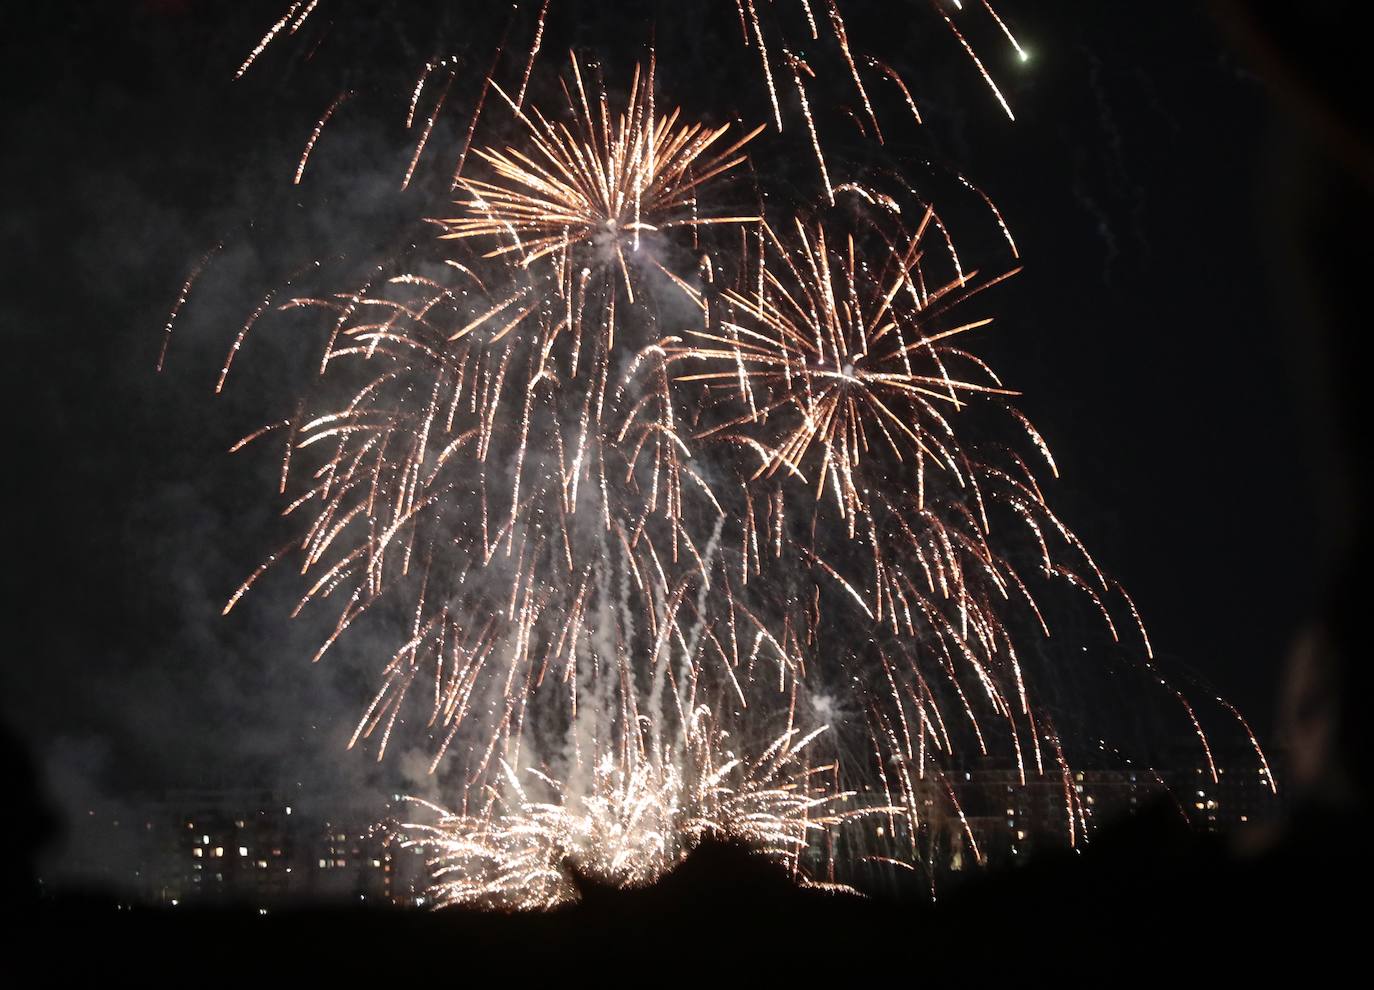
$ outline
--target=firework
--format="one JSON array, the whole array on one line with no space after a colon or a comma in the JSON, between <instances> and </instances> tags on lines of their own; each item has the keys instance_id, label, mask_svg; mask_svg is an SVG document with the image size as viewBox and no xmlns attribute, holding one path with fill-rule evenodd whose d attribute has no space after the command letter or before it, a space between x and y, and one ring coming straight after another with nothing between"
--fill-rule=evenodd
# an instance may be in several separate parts
<instances>
[{"instance_id":1,"label":"firework","mask_svg":"<svg viewBox=\"0 0 1374 990\"><path fill-rule=\"evenodd\" d=\"M823 832L847 817L837 810L849 796L823 781L834 766L810 767L804 752L821 730L802 737L797 729L790 730L749 763L735 756L723 735L712 730L709 710L694 711L688 723L687 753L637 760L627 767L608 755L592 768L592 786L582 795L568 795L566 784L530 769L525 780L503 763L501 787L490 789L487 805L475 814L459 814L419 801L438 821L405 825L406 843L429 855L435 880L432 892L440 904L480 903L515 909L552 907L577 897L567 864L602 882L623 886L645 885L670 870L689 849L708 834L743 841L778 858L794 872L814 833Z\"/></svg>"},{"instance_id":2,"label":"firework","mask_svg":"<svg viewBox=\"0 0 1374 990\"><path fill-rule=\"evenodd\" d=\"M1039 577L1061 579L1088 596L1116 636L1106 598L1115 592L1081 544L1049 509L1025 457L1005 446L996 460L962 440L957 421L974 403L1010 418L1032 449L1054 468L1042 438L1007 401L1013 394L979 358L956 344L961 336L991 321L952 319L974 296L1016 271L985 279L945 258L948 274L938 277L927 237L934 215L928 207L913 232L896 225L835 236L824 224L797 222L786 240L765 225L766 248L755 288L726 290L718 329L689 331L673 355L678 383L703 385L708 409L694 441L754 457L738 471L747 504L739 554L755 589L788 588L765 609L803 633L812 690L825 695L838 683L860 713L884 772L885 804L903 807L908 835L919 835L925 823L916 795L941 761L964 751L986 755L1002 740L1022 774L1069 773L1051 717L1037 709L1034 689L1017 655L1016 613L1048 632L1031 582L1011 563L1022 543L1001 526L994 542L993 521L1003 514L1037 552ZM859 646L819 650L822 641L844 641L857 624ZM801 596L786 576L808 574ZM879 250L870 265L862 241ZM861 739L840 748L862 749Z\"/></svg>"},{"instance_id":3,"label":"firework","mask_svg":"<svg viewBox=\"0 0 1374 990\"><path fill-rule=\"evenodd\" d=\"M473 800L488 794L483 814L450 817L448 829L491 839L493 856L525 828L565 833L631 813L635 836L659 820L649 846L630 836L613 875L650 879L713 820L794 861L814 820L797 836L787 820L835 799L818 793L811 769L786 785L761 785L760 748L772 773L801 750L792 723L800 660L733 591L723 534L730 497L693 464L683 407L668 369L671 339L614 287L628 276L625 260L590 243L607 207L630 214L632 189L640 189L638 216L660 236L695 235L694 221L672 222L734 162L735 147L702 160L721 133L646 116L637 84L620 122L562 151L597 163L583 177L631 175L618 200L581 198L587 187L562 190L584 213L550 211L538 219L550 242L464 253L461 246L499 238L492 183L461 237L445 283L405 273L333 298L295 297L285 305L328 312L332 327L322 365L346 391L341 406L307 411L285 425L290 443L282 480L304 478L286 512L306 519L295 553L308 585L296 611L335 604L335 625L319 656L368 615L405 613L410 634L380 670L380 686L353 739L376 739L379 757L402 720L422 720L438 741L433 761L457 763ZM531 771L560 785L558 802L535 805L511 788ZM594 848L551 833L536 856ZM230 608L260 576L291 554L274 555L233 595ZM732 733L741 741L738 759L714 748ZM569 101L569 115L588 124L591 103ZM663 283L671 292L691 291L680 275ZM775 745L753 745L769 730L783 733ZM512 160L480 149L486 162ZM612 801L611 781L626 794Z\"/></svg>"},{"instance_id":4,"label":"firework","mask_svg":"<svg viewBox=\"0 0 1374 990\"><path fill-rule=\"evenodd\" d=\"M1032 462L1056 469L1043 438L1011 403L1015 396L969 344L992 318L973 309L1016 268L1016 248L993 202L961 176L1004 233L1012 257L988 274L964 268L942 216L900 180L889 189L828 164L806 87L818 71L785 45L775 51L754 0L736 2L744 45L757 52L778 131L787 124L777 80L790 78L819 169L815 201L766 210L759 192L741 206L740 184L765 128L694 123L680 110L658 111L653 48L622 98L574 55L550 104L535 69L551 4L545 0L514 83L496 73L510 24L477 88L452 185L456 201L439 225L443 275L382 264L349 291L290 297L291 282L267 295L236 337L219 384L256 319L272 307L325 314L323 386L293 416L248 435L286 438L279 485L299 531L231 596L227 612L269 568L294 565L306 585L294 611L329 610L333 621L317 660L359 626L404 627L394 651L373 661L379 684L352 738L382 755L400 725L432 740L432 767L455 797L403 831L431 859L438 902L542 908L576 896L566 863L614 884L651 883L706 834L743 839L803 880L844 871L843 856L932 872L941 829L958 830L978 858L978 844L943 768L965 756L1008 759L1021 777L1061 779L1069 840L1085 830L1063 741L1023 654L1028 636L1049 635L1045 587L1066 584L1086 600L1115 640L1123 610L1150 652L1135 608L1048 505ZM917 102L895 69L856 48L837 5L798 2L811 39L827 26L862 112L853 115L863 133L884 140L870 85L892 85L918 124ZM409 185L458 73L455 61L427 62L410 96L406 123L421 130L402 185ZM292 4L243 65L309 21L313 4ZM342 92L318 120L295 171L298 182L325 126L352 95ZM932 6L1006 105L948 8ZM500 141L478 126L489 92L504 114ZM1190 704L1176 691L1204 745L1207 739ZM421 94L444 79L426 114Z\"/></svg>"},{"instance_id":5,"label":"firework","mask_svg":"<svg viewBox=\"0 0 1374 990\"><path fill-rule=\"evenodd\" d=\"M861 463L874 444L881 444L895 461L915 460L917 488L921 487L925 461L951 462L944 440L954 433L937 407L962 408L962 393L976 392L1010 395L984 365L965 352L952 350L943 341L992 322L987 318L926 335L920 328L924 311L943 309L974 291L970 277L960 276L945 285L928 289L917 267L932 210L927 210L918 229L883 261L888 269L875 277L860 269L852 234L842 253L832 250L823 227L808 228L796 221L796 250L784 246L770 227L763 230L779 265L761 270L763 288L756 298L734 290L725 292L725 302L744 322L724 321L724 336L696 331L690 335L709 345L683 350L681 356L725 365L724 370L680 376L681 381L711 381L726 389L737 389L749 408L746 415L705 432L703 437L749 422L788 418L780 410L794 412L792 429L770 445L759 475L772 476L782 467L800 478L808 452L819 450L816 486L819 494L832 479L842 515L861 512L865 502L854 482ZM961 359L991 381L983 384L950 376L945 359ZM915 305L894 305L900 293ZM759 394L769 397L766 405L759 406Z\"/></svg>"},{"instance_id":6,"label":"firework","mask_svg":"<svg viewBox=\"0 0 1374 990\"><path fill-rule=\"evenodd\" d=\"M468 194L467 216L446 221L446 238L485 238L505 241L484 256L514 255L523 268L551 254L565 267L582 246L591 246L594 258L613 259L623 276L630 302L634 298L625 251L639 249L643 233L686 227L757 222L758 216L703 217L697 209L696 190L746 160L740 150L763 130L762 124L722 150L710 151L729 131L729 124L711 130L699 124L680 123L680 109L654 120L653 67L641 78L637 69L627 106L611 120L604 89L595 108L590 100L577 59L570 63L575 96L563 89L576 114L574 127L553 123L533 108L526 114L497 87L525 128L535 158L518 149L476 152L496 174L496 181L459 180Z\"/></svg>"}]
</instances>

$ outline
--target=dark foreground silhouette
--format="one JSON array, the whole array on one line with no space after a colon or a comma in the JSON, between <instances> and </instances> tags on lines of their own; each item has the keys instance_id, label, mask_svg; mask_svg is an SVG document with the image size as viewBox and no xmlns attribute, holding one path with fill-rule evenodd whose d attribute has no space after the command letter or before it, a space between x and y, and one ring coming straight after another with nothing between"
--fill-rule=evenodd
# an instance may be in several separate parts
<instances>
[{"instance_id":1,"label":"dark foreground silhouette","mask_svg":"<svg viewBox=\"0 0 1374 990\"><path fill-rule=\"evenodd\" d=\"M1361 824L1344 811L1300 811L1275 834L1251 836L1251 851L1233 839L1203 836L1189 829L1172 804L1160 804L1103 831L1084 850L1040 857L1019 868L974 875L935 900L887 901L798 887L782 869L734 845L709 841L651 888L619 890L579 878L580 902L547 913L505 914L454 909L431 912L307 906L260 915L255 908L120 909L115 898L91 894L41 900L20 870L10 874L7 933L25 958L45 960L50 971L94 965L119 973L196 982L232 969L251 979L279 977L284 957L319 978L353 976L360 964L395 968L395 978L410 980L425 973L456 978L491 967L541 966L588 976L705 981L776 968L818 980L829 967L879 971L895 965L904 982L945 972L977 984L994 972L1011 971L1033 981L1089 973L1111 980L1139 975L1258 974L1278 961L1299 962L1314 976L1346 966L1361 950L1364 850Z\"/></svg>"}]
</instances>

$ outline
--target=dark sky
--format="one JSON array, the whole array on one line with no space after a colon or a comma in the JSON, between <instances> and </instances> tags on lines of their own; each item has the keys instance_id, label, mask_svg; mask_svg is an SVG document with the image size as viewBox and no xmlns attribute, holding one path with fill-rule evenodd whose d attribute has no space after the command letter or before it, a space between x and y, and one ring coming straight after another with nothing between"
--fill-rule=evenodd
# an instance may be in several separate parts
<instances>
[{"instance_id":1,"label":"dark sky","mask_svg":"<svg viewBox=\"0 0 1374 990\"><path fill-rule=\"evenodd\" d=\"M298 344L265 334L222 398L210 394L224 349L264 291L326 243L385 238L438 201L434 181L394 194L411 139L400 132L396 92L427 54L424 34L388 22L385 4L360 4L362 29L337 33L380 62L353 64L322 46L318 60L270 54L241 84L230 77L285 3L112 2L33 5L4 35L5 289L0 304L7 353L10 649L3 673L4 719L29 745L65 802L218 781L308 782L327 795L384 781L341 747L367 689L345 665L308 667L318 629L285 621L287 585L260 595L227 620L218 616L227 593L280 541L264 493L273 464L224 453L232 439L283 412ZM979 348L1025 396L1021 404L1053 447L1062 474L1049 499L1139 603L1161 656L1232 698L1268 737L1282 659L1315 597L1317 475L1271 257L1273 172L1284 143L1265 90L1204 14L1185 4L1142 18L1125 4L1004 2L1001 6L1032 55L1022 66L991 38L989 65L1005 83L1019 118L1010 124L955 48L911 41L928 120L920 153L956 165L994 197L1012 226L1027 267L998 300L999 321ZM715 93L731 85L703 38L659 33L659 50L690 67L664 82ZM288 184L312 121L342 86L359 87L358 115L323 138L300 191ZM153 373L164 321L191 264L221 238L226 246L183 314L164 374ZM603 14L575 29L583 43L601 31L613 47L637 29ZM404 752L385 771L385 782L414 777ZM852 3L855 34L873 23Z\"/></svg>"}]
</instances>

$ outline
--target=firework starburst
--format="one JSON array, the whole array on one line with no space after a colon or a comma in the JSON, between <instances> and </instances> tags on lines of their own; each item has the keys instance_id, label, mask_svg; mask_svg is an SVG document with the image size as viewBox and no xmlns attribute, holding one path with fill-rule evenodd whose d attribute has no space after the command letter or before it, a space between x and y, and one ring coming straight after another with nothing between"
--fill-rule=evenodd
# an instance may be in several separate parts
<instances>
[{"instance_id":1,"label":"firework starburst","mask_svg":"<svg viewBox=\"0 0 1374 990\"><path fill-rule=\"evenodd\" d=\"M758 216L703 216L696 193L703 185L746 161L741 149L763 130L763 124L722 148L730 124L712 128L682 122L679 108L655 118L653 66L643 74L637 66L625 108L613 112L603 86L589 94L581 65L575 57L570 61L571 90L564 79L563 92L572 115L571 123L549 120L536 108L521 109L497 87L523 126L528 148L478 149L476 153L494 173L491 181L464 177L459 184L470 197L463 203L465 215L445 221L447 239L478 238L497 243L485 256L513 255L524 268L551 254L564 267L572 259L584 265L612 260L622 274L631 302L634 295L625 253L639 249L643 234L676 228L757 222Z\"/></svg>"},{"instance_id":2,"label":"firework starburst","mask_svg":"<svg viewBox=\"0 0 1374 990\"><path fill-rule=\"evenodd\" d=\"M357 626L401 630L384 656L366 649L379 683L352 739L382 752L402 724L430 742L431 767L455 796L405 832L431 858L438 901L541 908L574 896L565 861L615 884L650 883L708 833L739 838L786 864L794 876L833 875L845 849L868 849L859 859L934 870L934 831L952 822L979 848L944 769L965 756L1010 761L1021 777L1063 781L1067 835L1075 842L1087 822L1070 784L1070 758L1026 656L1027 636L1049 635L1044 586L1065 582L1092 603L1114 640L1122 610L1140 627L1135 608L1048 504L1032 462L1055 468L1043 439L1010 401L1014 394L966 342L991 320L970 301L1015 272L1015 254L988 275L963 267L941 214L923 201L911 210L821 147L819 56L776 45L777 28L752 0L736 3L743 44L758 57L778 131L792 104L777 83L790 77L821 176L816 190L769 203L757 168L751 209L740 209L729 185L760 148L763 127L692 122L680 109L659 112L652 46L622 99L613 97L598 67L572 56L557 101L535 73L551 3L541 4L514 82L498 71L515 12L473 97L437 257L418 267L389 259L345 291L267 294L234 342L224 372L258 317L276 307L327 316L320 385L287 417L249 435L285 437L279 487L298 532L233 594L226 612L268 568L291 561L307 585L296 608L334 609L319 658ZM885 141L873 84L892 85L919 124L915 98L892 66L858 49L836 3L799 2L806 37L832 42L859 109L850 112L862 135ZM404 183L409 183L457 76L457 60L428 61L411 95L407 123L421 129ZM293 4L243 64L240 75L279 37L304 30L318 4ZM298 180L326 122L346 112L344 93L321 116L295 174ZM950 10L932 6L993 86ZM489 92L511 112L499 125L483 114ZM445 79L427 114L420 98L433 78ZM1206 735L1186 698L1174 691L1206 748ZM960 175L1004 232L991 200Z\"/></svg>"}]
</instances>

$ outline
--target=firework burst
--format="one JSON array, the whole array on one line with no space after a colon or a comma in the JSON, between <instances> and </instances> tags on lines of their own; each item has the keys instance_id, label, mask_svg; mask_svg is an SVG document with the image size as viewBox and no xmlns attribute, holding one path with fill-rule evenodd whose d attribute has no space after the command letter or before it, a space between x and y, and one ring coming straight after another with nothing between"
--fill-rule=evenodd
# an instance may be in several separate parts
<instances>
[{"instance_id":1,"label":"firework burst","mask_svg":"<svg viewBox=\"0 0 1374 990\"><path fill-rule=\"evenodd\" d=\"M788 817L829 802L809 770L791 784L762 786L759 751L773 776L779 758L796 759L798 728L772 717L796 701L800 660L731 589L730 554L721 541L731 497L695 463L667 348L651 312L619 297L612 265L605 294L586 293L586 280L566 281L580 236L556 213L556 252L520 240L520 250L463 251L470 239L459 236L444 281L405 273L329 297L295 297L286 307L325 311L331 328L322 363L344 401L248 436L239 446L283 427L289 438L281 485L303 478L285 512L306 518L302 539L264 563L232 598L229 607L270 567L294 556L308 584L296 611L334 604L336 620L317 658L370 616L404 616L409 635L381 668L380 685L352 740L375 740L379 758L400 723L421 721L435 742L434 765L454 764L482 813L445 819L465 850L481 835L497 862L592 852L588 836L620 823L622 853L606 875L650 879L717 815L774 853L797 861L800 843ZM735 147L705 160L703 176L692 169L722 132L675 126L675 113L661 121L660 166L633 173L649 192L638 207L664 237L691 236L694 223L672 224L671 211L696 208L699 192L734 163ZM618 176L637 153L625 150L646 137L649 119L634 94L630 110L576 152L598 162L587 175ZM532 803L522 788L529 775L559 783L557 801ZM506 229L485 205L472 236ZM546 830L544 844L512 851L510 840ZM739 758L714 751L732 733L738 740ZM775 744L758 745L768 729L784 733ZM692 288L680 278L667 285L674 293Z\"/></svg>"},{"instance_id":2,"label":"firework burst","mask_svg":"<svg viewBox=\"0 0 1374 990\"><path fill-rule=\"evenodd\" d=\"M1088 598L1117 637L1108 599L1118 593L1075 536L1049 509L1029 462L1014 446L970 442L964 416L994 412L1010 419L1031 450L1055 468L1042 438L1009 401L1015 393L957 340L991 320L958 318L972 298L1016 271L987 278L960 269L947 241L927 242L935 217L927 206L910 232L892 218L838 232L824 222L797 220L786 238L764 225L759 270L723 292L716 325L688 331L672 355L679 383L704 389L704 412L693 440L735 468L745 507L738 530L740 577L797 638L812 696L848 696L855 717L834 732L840 752L866 754L848 765L880 768L882 803L913 844L930 826L930 782L951 758L997 754L1013 761L1022 778L1070 771L1052 718L1037 706L1035 686L1017 651L1023 625L1049 633L1035 588L1045 580L1065 582ZM1036 561L1034 581L1012 562L1018 557ZM959 815L951 792L937 792L944 811ZM1070 832L1082 827L1071 799L1067 804Z\"/></svg>"},{"instance_id":3,"label":"firework burst","mask_svg":"<svg viewBox=\"0 0 1374 990\"><path fill-rule=\"evenodd\" d=\"M568 785L531 769L524 780L503 763L500 787L489 788L484 805L476 813L460 814L420 801L436 821L404 825L406 844L422 850L430 859L435 879L432 890L440 904L482 903L513 909L548 908L577 898L570 867L609 885L638 886L651 882L670 870L691 847L710 834L744 842L777 858L794 873L814 833L822 833L848 817L839 809L847 797L826 780L834 766L810 767L805 751L821 730L802 736L798 729L788 730L760 755L747 762L734 755L724 734L713 729L710 712L702 707L689 718L686 752L639 759L627 767L608 755L591 768L591 786L579 795L570 795Z\"/></svg>"},{"instance_id":4,"label":"firework burst","mask_svg":"<svg viewBox=\"0 0 1374 990\"><path fill-rule=\"evenodd\" d=\"M733 317L722 322L722 334L689 332L706 345L678 351L680 357L726 365L724 369L680 376L681 381L709 381L720 389L737 390L749 411L703 433L702 437L771 418L794 423L781 439L772 442L757 475L772 476L781 468L800 478L809 452L819 451L815 483L819 495L831 481L842 515L861 512L865 503L854 478L876 443L898 462L914 460L918 477L927 461L950 462L947 441L955 435L940 408L962 409L966 392L1011 395L981 361L942 342L992 322L987 318L928 334L920 330L926 312L938 316L955 302L992 283L976 283L977 272L928 288L920 268L926 231L934 212L928 208L918 228L883 259L883 271L873 272L856 253L854 237L848 234L841 251L834 250L823 227L796 222L794 249L784 245L770 227L763 228L776 265L761 268L758 295L728 289L723 298ZM947 366L953 359L974 367L986 383L951 376Z\"/></svg>"},{"instance_id":5,"label":"firework burst","mask_svg":"<svg viewBox=\"0 0 1374 990\"><path fill-rule=\"evenodd\" d=\"M714 128L680 122L680 109L655 119L653 62L643 76L637 66L626 107L613 115L603 86L590 100L579 62L571 59L572 91L564 80L563 94L575 114L572 125L552 122L536 109L522 110L496 86L524 127L533 156L518 148L476 151L496 175L493 181L462 178L461 186L468 194L466 216L446 221L446 238L488 238L506 242L488 251L486 258L512 254L523 268L553 254L562 268L578 258L593 262L615 260L631 302L634 294L625 253L638 250L644 233L719 224L757 223L758 216L702 216L698 210L697 189L745 161L741 149L764 129L762 124L721 150L712 150L730 130L729 124Z\"/></svg>"},{"instance_id":6,"label":"firework burst","mask_svg":"<svg viewBox=\"0 0 1374 990\"><path fill-rule=\"evenodd\" d=\"M227 612L268 569L291 562L306 583L296 609L334 609L318 659L359 626L405 629L389 657L373 657L379 685L352 738L382 754L399 725L423 737L453 799L404 831L430 857L438 902L542 908L576 896L566 863L614 884L650 883L708 833L743 839L803 879L844 869L843 856L935 871L937 831L953 824L980 853L944 768L967 756L1009 760L1021 776L1063 780L1067 836L1080 837L1087 821L1070 785L1069 755L1023 655L1028 635L1049 635L1043 588L1065 583L1090 602L1115 640L1121 611L1139 629L1135 608L1048 506L1031 461L1055 462L1001 380L964 342L992 321L970 302L1015 272L1015 247L992 201L959 176L991 211L1014 256L989 276L963 267L941 215L922 201L914 209L825 159L807 88L820 78L811 62L764 39L774 32L752 0L736 3L743 41L758 54L778 131L786 122L777 80L790 78L820 172L815 206L741 209L730 191L764 129L693 123L678 109L658 112L653 49L618 101L596 71L572 56L555 108L528 97L551 3L542 3L516 85L497 80L506 30L473 102L442 230L442 275L380 267L351 290L286 298L288 285L266 297L237 337L224 368L269 306L325 314L324 386L292 416L243 438L285 437L279 487L300 530L232 595ZM855 49L838 6L798 2L813 41L828 27L861 109L851 115L862 133L884 141L871 84L892 85L918 124L916 100L891 65ZM457 74L453 61L427 62L410 98L407 127L423 121L405 181L408 186ZM280 36L303 30L317 4L293 4L243 64L240 75ZM509 110L517 136L497 141L478 127L489 92ZM347 100L342 93L318 119L295 175ZM1007 106L948 9L932 6ZM445 79L426 116L420 101L431 77ZM851 194L866 207L842 213L837 204Z\"/></svg>"}]
</instances>

